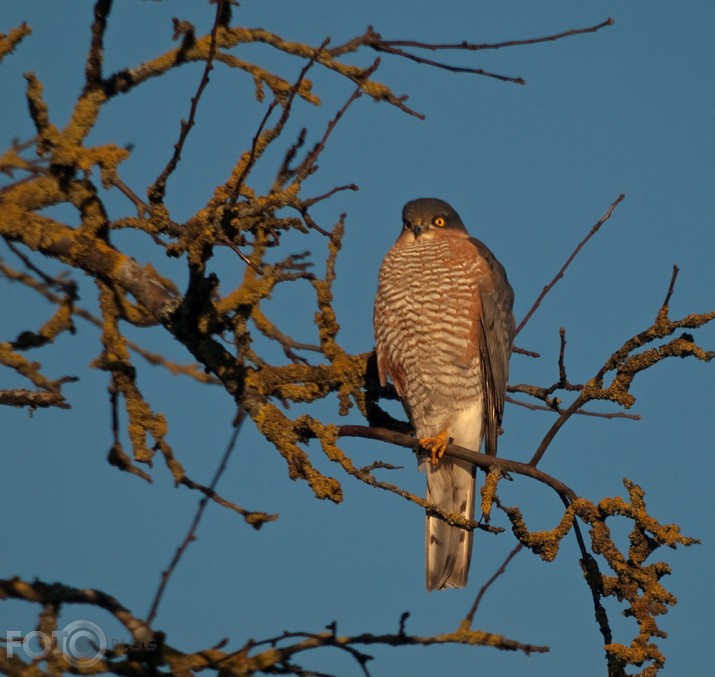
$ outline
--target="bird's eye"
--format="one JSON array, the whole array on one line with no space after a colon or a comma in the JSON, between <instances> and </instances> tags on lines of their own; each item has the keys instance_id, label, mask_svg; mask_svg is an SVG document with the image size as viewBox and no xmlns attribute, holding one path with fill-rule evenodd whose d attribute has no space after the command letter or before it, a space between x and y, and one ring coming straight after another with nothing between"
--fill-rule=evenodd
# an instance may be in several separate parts
<instances>
[{"instance_id":1,"label":"bird's eye","mask_svg":"<svg viewBox=\"0 0 715 677\"><path fill-rule=\"evenodd\" d=\"M445 218L441 216L438 216L434 218L432 222L434 226L440 227L444 227L446 223L446 222Z\"/></svg>"},{"instance_id":2,"label":"bird's eye","mask_svg":"<svg viewBox=\"0 0 715 677\"><path fill-rule=\"evenodd\" d=\"M403 229L408 230L411 228L409 221L405 220L403 222Z\"/></svg>"}]
</instances>

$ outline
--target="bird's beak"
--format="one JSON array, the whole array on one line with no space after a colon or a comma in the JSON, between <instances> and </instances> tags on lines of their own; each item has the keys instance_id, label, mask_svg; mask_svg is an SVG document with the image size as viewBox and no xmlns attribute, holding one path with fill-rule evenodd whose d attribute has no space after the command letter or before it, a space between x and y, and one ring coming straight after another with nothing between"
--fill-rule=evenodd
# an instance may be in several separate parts
<instances>
[{"instance_id":1,"label":"bird's beak","mask_svg":"<svg viewBox=\"0 0 715 677\"><path fill-rule=\"evenodd\" d=\"M416 222L412 224L412 230L414 237L415 240L419 238L419 236L427 229L423 224Z\"/></svg>"}]
</instances>

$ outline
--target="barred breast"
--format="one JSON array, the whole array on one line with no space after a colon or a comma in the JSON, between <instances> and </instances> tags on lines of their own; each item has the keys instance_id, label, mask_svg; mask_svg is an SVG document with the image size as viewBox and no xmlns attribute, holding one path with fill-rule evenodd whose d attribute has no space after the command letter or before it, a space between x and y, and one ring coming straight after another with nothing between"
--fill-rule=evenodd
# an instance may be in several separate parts
<instances>
[{"instance_id":1,"label":"barred breast","mask_svg":"<svg viewBox=\"0 0 715 677\"><path fill-rule=\"evenodd\" d=\"M428 238L422 237L398 242L388 253L381 266L375 308L376 345L381 374L391 377L408 410L418 437L433 436L450 427L461 411L482 405L482 392L475 323L479 293L477 286L481 266L485 265L468 239L453 237ZM454 438L457 443L474 448L468 441ZM478 445L481 431L474 431Z\"/></svg>"}]
</instances>

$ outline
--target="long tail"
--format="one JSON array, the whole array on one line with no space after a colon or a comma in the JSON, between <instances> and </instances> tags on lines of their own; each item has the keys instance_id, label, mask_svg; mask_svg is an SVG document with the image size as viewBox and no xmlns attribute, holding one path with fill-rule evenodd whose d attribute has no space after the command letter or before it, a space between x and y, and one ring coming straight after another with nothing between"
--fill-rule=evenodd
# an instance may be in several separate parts
<instances>
[{"instance_id":1,"label":"long tail","mask_svg":"<svg viewBox=\"0 0 715 677\"><path fill-rule=\"evenodd\" d=\"M449 525L441 519L427 514L425 528L426 540L426 586L428 591L446 588L460 588L466 586L472 550L473 532ZM475 507L476 467L472 464L465 461L443 457L437 467L432 467L428 458L421 462L427 474L427 499L449 513L460 514L469 519L473 519Z\"/></svg>"}]
</instances>

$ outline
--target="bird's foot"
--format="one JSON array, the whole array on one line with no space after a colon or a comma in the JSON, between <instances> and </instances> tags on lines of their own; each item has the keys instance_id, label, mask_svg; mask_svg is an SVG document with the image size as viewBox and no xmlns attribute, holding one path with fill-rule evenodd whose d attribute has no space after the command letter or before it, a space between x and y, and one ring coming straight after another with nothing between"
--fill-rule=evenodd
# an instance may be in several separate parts
<instances>
[{"instance_id":1,"label":"bird's foot","mask_svg":"<svg viewBox=\"0 0 715 677\"><path fill-rule=\"evenodd\" d=\"M447 446L449 444L450 438L446 429L437 436L431 437L420 438L419 442L421 447L430 452L431 459L430 460L432 466L437 466L441 458L444 454Z\"/></svg>"}]
</instances>

